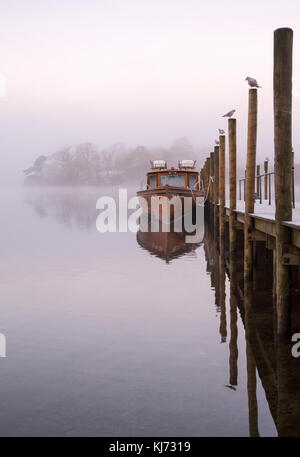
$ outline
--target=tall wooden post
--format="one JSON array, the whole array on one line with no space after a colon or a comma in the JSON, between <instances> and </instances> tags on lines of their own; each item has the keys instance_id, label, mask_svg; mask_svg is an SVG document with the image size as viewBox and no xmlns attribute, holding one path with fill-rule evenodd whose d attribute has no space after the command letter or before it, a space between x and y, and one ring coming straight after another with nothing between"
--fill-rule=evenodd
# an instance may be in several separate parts
<instances>
[{"instance_id":1,"label":"tall wooden post","mask_svg":"<svg viewBox=\"0 0 300 457\"><path fill-rule=\"evenodd\" d=\"M236 160L236 119L232 118L228 120L229 150L229 192L230 204L229 227L229 246L230 268L230 345L230 379L229 381L231 385L237 385L237 375L238 371L237 364L238 356L237 339L238 335L237 328L237 300L236 302L237 288L236 273L237 267L236 263L237 241L237 233L235 225L236 219L235 211L237 202L237 183Z\"/></svg>"},{"instance_id":2,"label":"tall wooden post","mask_svg":"<svg viewBox=\"0 0 300 457\"><path fill-rule=\"evenodd\" d=\"M211 160L209 156L207 159L207 172L208 180L207 184L208 194L208 198L209 204L211 201L211 187L210 176L211 166L210 164Z\"/></svg>"},{"instance_id":3,"label":"tall wooden post","mask_svg":"<svg viewBox=\"0 0 300 457\"><path fill-rule=\"evenodd\" d=\"M257 176L256 183L256 191L259 196L260 193L260 177L259 179L260 173L260 165L257 165L256 168L256 178Z\"/></svg>"},{"instance_id":4,"label":"tall wooden post","mask_svg":"<svg viewBox=\"0 0 300 457\"><path fill-rule=\"evenodd\" d=\"M229 174L230 196L230 205L229 228L230 254L234 254L236 247L235 245L236 241L236 231L234 226L235 216L234 212L236 208L237 198L236 165L236 119L229 119L228 123L229 141Z\"/></svg>"},{"instance_id":5,"label":"tall wooden post","mask_svg":"<svg viewBox=\"0 0 300 457\"><path fill-rule=\"evenodd\" d=\"M277 324L277 330L278 334L287 336L289 331L290 317L290 267L282 264L282 253L283 245L290 242L290 231L282 225L282 221L288 221L292 220L292 205L291 182L292 158L292 63L293 31L288 28L282 28L276 30L274 34L274 106L275 162L275 189L276 211L275 217L276 233L276 271L277 275L276 282Z\"/></svg>"},{"instance_id":6,"label":"tall wooden post","mask_svg":"<svg viewBox=\"0 0 300 457\"><path fill-rule=\"evenodd\" d=\"M265 160L264 163L264 175L265 173L264 182L264 199L267 200L268 200L268 175L267 177L268 169L268 160Z\"/></svg>"},{"instance_id":7,"label":"tall wooden post","mask_svg":"<svg viewBox=\"0 0 300 457\"><path fill-rule=\"evenodd\" d=\"M220 134L219 141L219 232L220 248L221 256L225 251L225 136Z\"/></svg>"},{"instance_id":8,"label":"tall wooden post","mask_svg":"<svg viewBox=\"0 0 300 457\"><path fill-rule=\"evenodd\" d=\"M215 201L214 208L214 238L215 242L217 241L219 224L218 224L219 196L219 147L215 145L214 152L215 156L214 165L214 203Z\"/></svg>"},{"instance_id":9,"label":"tall wooden post","mask_svg":"<svg viewBox=\"0 0 300 457\"><path fill-rule=\"evenodd\" d=\"M214 152L211 152L210 155L210 175L212 179L210 185L210 200L213 205L214 201L214 157Z\"/></svg>"},{"instance_id":10,"label":"tall wooden post","mask_svg":"<svg viewBox=\"0 0 300 457\"><path fill-rule=\"evenodd\" d=\"M245 209L244 232L244 289L245 297L247 292L252 286L252 275L253 261L252 242L250 238L252 229L252 221L249 213L254 213L254 201L255 179L256 148L257 140L257 89L249 89L248 125L247 161L246 172L246 192Z\"/></svg>"}]
</instances>

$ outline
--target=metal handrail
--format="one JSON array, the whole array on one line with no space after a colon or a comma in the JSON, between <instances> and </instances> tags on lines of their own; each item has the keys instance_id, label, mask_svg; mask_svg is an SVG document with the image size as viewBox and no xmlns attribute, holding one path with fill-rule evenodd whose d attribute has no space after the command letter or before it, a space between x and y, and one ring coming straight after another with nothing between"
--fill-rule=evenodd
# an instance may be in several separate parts
<instances>
[{"instance_id":1,"label":"metal handrail","mask_svg":"<svg viewBox=\"0 0 300 457\"><path fill-rule=\"evenodd\" d=\"M262 203L262 178L266 177L267 175L268 183L268 204L271 205L272 195L271 176L274 175L275 177L275 171L265 173L255 176L255 179L259 181L258 198L260 202L261 205ZM292 207L295 208L295 186L294 171L294 167L292 167ZM245 200L245 188L246 178L242 178L240 179L239 180L239 200L243 199L242 198L242 182L244 182L244 190L243 188L244 202Z\"/></svg>"}]
</instances>

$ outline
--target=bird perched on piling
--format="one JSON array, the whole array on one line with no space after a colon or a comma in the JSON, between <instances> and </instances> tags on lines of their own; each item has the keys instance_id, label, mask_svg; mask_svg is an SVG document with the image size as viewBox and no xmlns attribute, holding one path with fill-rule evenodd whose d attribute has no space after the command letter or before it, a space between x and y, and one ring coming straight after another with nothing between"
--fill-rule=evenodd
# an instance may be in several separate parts
<instances>
[{"instance_id":1,"label":"bird perched on piling","mask_svg":"<svg viewBox=\"0 0 300 457\"><path fill-rule=\"evenodd\" d=\"M259 86L257 80L253 78L249 77L248 77L244 80L247 81L248 81L249 86L252 88L261 88L261 86Z\"/></svg>"},{"instance_id":2,"label":"bird perched on piling","mask_svg":"<svg viewBox=\"0 0 300 457\"><path fill-rule=\"evenodd\" d=\"M225 133L226 132L222 129L218 129L220 135L224 135Z\"/></svg>"},{"instance_id":3,"label":"bird perched on piling","mask_svg":"<svg viewBox=\"0 0 300 457\"><path fill-rule=\"evenodd\" d=\"M219 145L219 141L215 140L215 143L218 147Z\"/></svg>"},{"instance_id":4,"label":"bird perched on piling","mask_svg":"<svg viewBox=\"0 0 300 457\"><path fill-rule=\"evenodd\" d=\"M222 116L222 117L226 117L231 118L234 114L236 112L235 108L234 110L232 110Z\"/></svg>"}]
</instances>

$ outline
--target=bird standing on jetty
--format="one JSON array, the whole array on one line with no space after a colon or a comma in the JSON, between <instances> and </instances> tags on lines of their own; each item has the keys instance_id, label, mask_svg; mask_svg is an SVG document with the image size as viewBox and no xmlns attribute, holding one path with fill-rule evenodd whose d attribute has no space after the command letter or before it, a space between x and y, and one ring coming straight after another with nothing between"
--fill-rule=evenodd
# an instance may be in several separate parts
<instances>
[{"instance_id":1,"label":"bird standing on jetty","mask_svg":"<svg viewBox=\"0 0 300 457\"><path fill-rule=\"evenodd\" d=\"M222 129L218 129L220 135L224 135L225 133L226 132Z\"/></svg>"},{"instance_id":2,"label":"bird standing on jetty","mask_svg":"<svg viewBox=\"0 0 300 457\"><path fill-rule=\"evenodd\" d=\"M226 117L231 118L234 114L236 112L235 108L234 110L230 111L222 116L222 117Z\"/></svg>"},{"instance_id":3,"label":"bird standing on jetty","mask_svg":"<svg viewBox=\"0 0 300 457\"><path fill-rule=\"evenodd\" d=\"M261 86L259 86L256 80L256 79L249 77L248 77L244 80L247 81L248 81L249 86L252 87L257 88L261 88Z\"/></svg>"},{"instance_id":4,"label":"bird standing on jetty","mask_svg":"<svg viewBox=\"0 0 300 457\"><path fill-rule=\"evenodd\" d=\"M215 140L215 143L218 147L219 145L219 141Z\"/></svg>"}]
</instances>

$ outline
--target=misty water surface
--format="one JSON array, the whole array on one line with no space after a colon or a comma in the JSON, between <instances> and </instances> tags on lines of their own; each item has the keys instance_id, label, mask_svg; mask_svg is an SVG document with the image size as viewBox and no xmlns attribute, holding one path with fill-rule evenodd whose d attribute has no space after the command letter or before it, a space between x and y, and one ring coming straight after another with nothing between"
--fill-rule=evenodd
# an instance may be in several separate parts
<instances>
[{"instance_id":1,"label":"misty water surface","mask_svg":"<svg viewBox=\"0 0 300 457\"><path fill-rule=\"evenodd\" d=\"M215 303L214 295L202 245L167 263L138 244L134 233L99 234L96 229L96 200L102 193L116 193L105 189L42 189L11 189L1 193L1 262L0 266L1 300L0 332L7 337L7 359L0 359L0 435L5 436L37 436L41 435L80 436L94 435L115 436L248 436L249 429L244 327L238 314L238 384L235 391L229 387L229 330L228 283L226 279L227 339L221 344L220 325L220 311ZM259 426L261 435L276 435L274 424L258 377L257 395L259 408Z\"/></svg>"}]
</instances>

